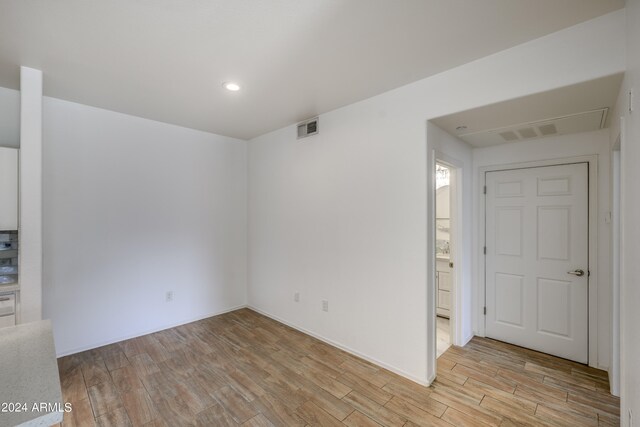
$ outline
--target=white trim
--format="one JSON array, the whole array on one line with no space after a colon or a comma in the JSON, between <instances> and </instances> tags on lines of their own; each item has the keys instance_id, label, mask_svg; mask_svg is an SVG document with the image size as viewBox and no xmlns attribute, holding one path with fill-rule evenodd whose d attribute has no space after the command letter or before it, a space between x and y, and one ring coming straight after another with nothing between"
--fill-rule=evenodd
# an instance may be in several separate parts
<instances>
[{"instance_id":1,"label":"white trim","mask_svg":"<svg viewBox=\"0 0 640 427\"><path fill-rule=\"evenodd\" d=\"M426 342L426 375L429 385L436 378L437 370L437 352L436 289L435 228L435 220L436 216L435 209L435 205L436 191L435 190L436 150L428 150L427 155L427 174L425 178L427 183L427 214L425 219L427 232L426 273L426 298L425 302L426 308L426 320L425 324Z\"/></svg>"},{"instance_id":2,"label":"white trim","mask_svg":"<svg viewBox=\"0 0 640 427\"><path fill-rule=\"evenodd\" d=\"M462 257L465 238L471 238L463 234L463 217L462 213L464 208L463 186L464 180L464 162L438 150L430 150L428 160L428 174L427 178L428 198L427 225L428 234L427 251L427 264L428 268L427 281L427 321L426 325L427 339L427 376L429 384L436 378L437 370L437 342L435 282L436 267L435 262L435 199L436 195L434 178L436 163L441 163L454 170L455 177L451 186L451 214L452 246L451 261L455 264L452 273L452 301L450 314L451 330L451 343L455 346L465 346L473 336L463 337L463 327L461 319L463 297L462 293L463 273L463 264Z\"/></svg>"},{"instance_id":3,"label":"white trim","mask_svg":"<svg viewBox=\"0 0 640 427\"><path fill-rule=\"evenodd\" d=\"M612 333L611 338L611 356L609 372L610 391L611 395L620 396L620 282L620 264L621 260L620 251L621 248L620 243L621 236L620 221L620 189L621 177L620 173L621 159L621 153L619 148L612 150L611 157L611 194L612 198L611 203L611 279L612 283L611 324Z\"/></svg>"},{"instance_id":4,"label":"white trim","mask_svg":"<svg viewBox=\"0 0 640 427\"><path fill-rule=\"evenodd\" d=\"M107 345L150 334L164 330L191 323L208 318L228 313L248 307L246 304L242 305L216 312L199 316L175 323L164 325L160 327L144 331L144 332L127 335L89 345L76 348L65 352L57 353L58 358L101 347Z\"/></svg>"},{"instance_id":5,"label":"white trim","mask_svg":"<svg viewBox=\"0 0 640 427\"><path fill-rule=\"evenodd\" d=\"M294 329L344 351L381 367L405 378L424 386L429 386L433 378L429 381L426 382L402 370L392 366L354 350L347 346L306 329L298 326L256 307L247 304L247 308L248 308L260 314Z\"/></svg>"},{"instance_id":6,"label":"white trim","mask_svg":"<svg viewBox=\"0 0 640 427\"><path fill-rule=\"evenodd\" d=\"M472 333L462 339L460 347L464 347L475 335Z\"/></svg>"},{"instance_id":7,"label":"white trim","mask_svg":"<svg viewBox=\"0 0 640 427\"><path fill-rule=\"evenodd\" d=\"M625 247L626 213L626 201L627 193L625 181L627 164L625 158L627 142L627 136L626 119L623 115L620 120L621 127L620 132L620 202L619 210L620 214L619 222L620 236L620 262L619 266L620 296L620 311L619 315L620 323L620 328L619 332L620 340L620 345L619 352L620 356L619 365L619 388L621 391L621 414L622 425L628 422L628 416L622 410L628 408L625 393L627 380L626 376L625 339L626 328L625 315L626 281L624 255Z\"/></svg>"},{"instance_id":8,"label":"white trim","mask_svg":"<svg viewBox=\"0 0 640 427\"><path fill-rule=\"evenodd\" d=\"M451 344L457 346L463 346L462 327L462 323L460 320L462 308L462 246L463 235L462 212L463 203L462 186L463 163L458 160L439 151L435 150L434 153L436 163L442 164L448 167L452 171L450 185L450 198L451 242L452 240L450 259L454 266L452 271L451 292L452 296L451 300L450 319ZM435 192L434 194L434 207L435 205ZM435 277L434 279L434 291L435 289Z\"/></svg>"},{"instance_id":9,"label":"white trim","mask_svg":"<svg viewBox=\"0 0 640 427\"><path fill-rule=\"evenodd\" d=\"M478 240L476 250L478 255L477 270L477 279L478 291L476 295L477 321L477 327L476 334L484 337L486 332L483 310L485 303L486 286L485 279L485 265L483 252L486 240L485 231L485 199L484 194L485 174L489 172L513 169L560 165L570 163L586 162L589 166L589 214L589 271L590 271L588 296L589 300L588 312L589 323L588 327L589 331L588 362L589 366L602 369L598 363L598 312L597 307L598 295L598 251L598 154L554 159L539 161L492 165L478 168L478 219Z\"/></svg>"}]
</instances>

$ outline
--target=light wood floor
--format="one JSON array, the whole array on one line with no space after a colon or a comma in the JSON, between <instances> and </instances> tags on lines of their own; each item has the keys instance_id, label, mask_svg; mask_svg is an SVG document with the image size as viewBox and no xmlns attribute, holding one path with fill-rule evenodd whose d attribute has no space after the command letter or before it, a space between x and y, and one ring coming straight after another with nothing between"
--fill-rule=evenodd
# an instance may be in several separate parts
<instances>
[{"instance_id":1,"label":"light wood floor","mask_svg":"<svg viewBox=\"0 0 640 427\"><path fill-rule=\"evenodd\" d=\"M574 426L619 425L619 400L607 393L606 373L582 365L487 339L474 338L465 348L450 347L438 360L438 378L431 387L423 387L244 308L238 311L59 359L59 368L65 401L73 403L73 411L65 415L63 426L117 426L138 425L175 427L186 425L213 426L344 426L486 426L547 425Z\"/></svg>"},{"instance_id":2,"label":"light wood floor","mask_svg":"<svg viewBox=\"0 0 640 427\"><path fill-rule=\"evenodd\" d=\"M437 338L436 340L437 350L436 354L438 359L451 345L450 332L450 319L437 316L436 319L436 332Z\"/></svg>"}]
</instances>

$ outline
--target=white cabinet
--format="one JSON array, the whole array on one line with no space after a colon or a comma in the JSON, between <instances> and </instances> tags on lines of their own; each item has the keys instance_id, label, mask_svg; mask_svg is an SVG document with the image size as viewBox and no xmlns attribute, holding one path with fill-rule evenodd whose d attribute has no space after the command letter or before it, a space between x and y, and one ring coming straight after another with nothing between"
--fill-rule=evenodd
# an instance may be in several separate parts
<instances>
[{"instance_id":1,"label":"white cabinet","mask_svg":"<svg viewBox=\"0 0 640 427\"><path fill-rule=\"evenodd\" d=\"M0 328L2 328L16 325L15 319L15 315L7 315L5 316L0 316Z\"/></svg>"},{"instance_id":2,"label":"white cabinet","mask_svg":"<svg viewBox=\"0 0 640 427\"><path fill-rule=\"evenodd\" d=\"M11 292L12 293L0 293L0 328L15 325L15 293Z\"/></svg>"},{"instance_id":3,"label":"white cabinet","mask_svg":"<svg viewBox=\"0 0 640 427\"><path fill-rule=\"evenodd\" d=\"M12 148L0 147L0 231L14 230L18 230L18 149Z\"/></svg>"},{"instance_id":4,"label":"white cabinet","mask_svg":"<svg viewBox=\"0 0 640 427\"><path fill-rule=\"evenodd\" d=\"M448 260L442 259L437 259L436 264L436 311L438 316L447 317L448 319L450 315L451 299L451 268Z\"/></svg>"}]
</instances>

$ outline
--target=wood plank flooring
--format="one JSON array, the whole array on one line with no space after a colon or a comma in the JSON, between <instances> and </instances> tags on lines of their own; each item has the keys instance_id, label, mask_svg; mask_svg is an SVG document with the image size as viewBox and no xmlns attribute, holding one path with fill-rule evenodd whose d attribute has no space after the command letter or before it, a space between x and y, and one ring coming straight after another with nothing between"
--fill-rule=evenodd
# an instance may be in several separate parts
<instances>
[{"instance_id":1,"label":"wood plank flooring","mask_svg":"<svg viewBox=\"0 0 640 427\"><path fill-rule=\"evenodd\" d=\"M58 361L64 400L73 404L73 412L65 414L62 426L277 426L520 426L619 426L619 400L609 394L606 373L582 365L488 339L475 338L464 348L450 347L438 360L438 377L431 387L424 387L247 309L234 312L62 358Z\"/></svg>"}]
</instances>

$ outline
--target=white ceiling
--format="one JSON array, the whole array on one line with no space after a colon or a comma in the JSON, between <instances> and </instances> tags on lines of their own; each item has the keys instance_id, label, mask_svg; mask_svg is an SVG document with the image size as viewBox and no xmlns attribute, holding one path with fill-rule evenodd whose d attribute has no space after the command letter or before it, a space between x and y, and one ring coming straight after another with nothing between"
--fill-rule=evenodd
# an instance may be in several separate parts
<instances>
[{"instance_id":1,"label":"white ceiling","mask_svg":"<svg viewBox=\"0 0 640 427\"><path fill-rule=\"evenodd\" d=\"M506 143L499 133L510 130L515 132L529 124L543 125L552 123L557 126L559 135L599 129L608 126L610 119L601 120L607 109L611 110L615 106L624 74L616 74L610 76L494 104L456 113L431 120L434 124L474 146L479 147ZM601 110L599 114L595 110Z\"/></svg>"},{"instance_id":2,"label":"white ceiling","mask_svg":"<svg viewBox=\"0 0 640 427\"><path fill-rule=\"evenodd\" d=\"M623 0L174 0L0 0L0 87L19 88L19 64L44 70L46 95L239 138L249 138L403 85L623 7ZM238 81L244 88L240 93L224 92L220 83L228 80Z\"/></svg>"}]
</instances>

